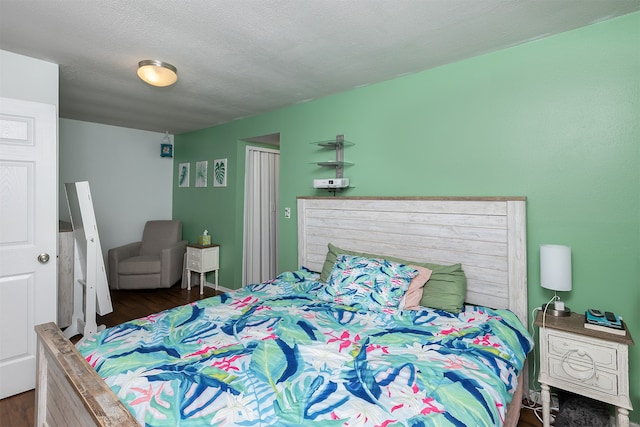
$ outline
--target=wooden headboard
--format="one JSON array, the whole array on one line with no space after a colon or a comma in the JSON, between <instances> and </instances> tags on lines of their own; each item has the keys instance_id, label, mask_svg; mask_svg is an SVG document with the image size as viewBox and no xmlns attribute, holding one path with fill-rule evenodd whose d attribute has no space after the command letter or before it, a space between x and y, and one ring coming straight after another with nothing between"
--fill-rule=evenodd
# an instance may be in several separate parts
<instances>
[{"instance_id":1,"label":"wooden headboard","mask_svg":"<svg viewBox=\"0 0 640 427\"><path fill-rule=\"evenodd\" d=\"M315 271L321 271L329 242L341 248L417 261L447 265L461 262L468 284L466 302L474 304L511 309L527 327L526 199L521 197L461 198L400 197L299 197L297 202L298 228L298 263Z\"/></svg>"}]
</instances>

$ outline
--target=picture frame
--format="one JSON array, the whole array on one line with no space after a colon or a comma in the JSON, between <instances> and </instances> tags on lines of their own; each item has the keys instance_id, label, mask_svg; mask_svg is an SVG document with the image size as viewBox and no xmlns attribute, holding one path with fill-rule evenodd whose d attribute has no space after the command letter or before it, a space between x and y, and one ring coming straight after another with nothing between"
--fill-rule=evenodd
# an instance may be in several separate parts
<instances>
[{"instance_id":1,"label":"picture frame","mask_svg":"<svg viewBox=\"0 0 640 427\"><path fill-rule=\"evenodd\" d=\"M228 173L227 160L226 158L224 159L218 159L214 160L213 181L213 187L227 187L227 177Z\"/></svg>"},{"instance_id":2,"label":"picture frame","mask_svg":"<svg viewBox=\"0 0 640 427\"><path fill-rule=\"evenodd\" d=\"M197 161L195 169L195 187L207 187L208 181L207 183L208 169L208 161Z\"/></svg>"},{"instance_id":3,"label":"picture frame","mask_svg":"<svg viewBox=\"0 0 640 427\"><path fill-rule=\"evenodd\" d=\"M173 157L173 152L172 154L173 148L172 144L163 144L165 143L161 144L161 154L160 152L161 157L166 157L170 158Z\"/></svg>"},{"instance_id":4,"label":"picture frame","mask_svg":"<svg viewBox=\"0 0 640 427\"><path fill-rule=\"evenodd\" d=\"M181 163L179 164L178 173L178 187L180 188L184 188L189 187L190 175L190 163Z\"/></svg>"}]
</instances>

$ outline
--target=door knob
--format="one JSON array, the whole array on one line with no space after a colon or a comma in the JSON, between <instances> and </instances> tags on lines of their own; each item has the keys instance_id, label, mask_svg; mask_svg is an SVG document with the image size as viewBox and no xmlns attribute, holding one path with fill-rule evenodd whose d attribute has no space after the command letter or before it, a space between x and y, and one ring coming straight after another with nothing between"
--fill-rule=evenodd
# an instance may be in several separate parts
<instances>
[{"instance_id":1,"label":"door knob","mask_svg":"<svg viewBox=\"0 0 640 427\"><path fill-rule=\"evenodd\" d=\"M45 264L49 261L50 257L50 255L46 253L41 253L43 254L38 255L37 259L41 264Z\"/></svg>"}]
</instances>

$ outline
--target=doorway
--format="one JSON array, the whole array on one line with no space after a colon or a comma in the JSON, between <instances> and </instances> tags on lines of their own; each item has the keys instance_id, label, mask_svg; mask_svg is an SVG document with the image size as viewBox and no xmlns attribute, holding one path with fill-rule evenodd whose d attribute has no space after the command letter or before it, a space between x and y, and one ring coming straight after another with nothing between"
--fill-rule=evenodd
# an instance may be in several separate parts
<instances>
[{"instance_id":1,"label":"doorway","mask_svg":"<svg viewBox=\"0 0 640 427\"><path fill-rule=\"evenodd\" d=\"M243 240L243 264L242 285L262 282L276 276L278 264L279 240L278 210L279 206L279 177L280 155L279 150L269 149L256 146L246 146L244 217Z\"/></svg>"}]
</instances>

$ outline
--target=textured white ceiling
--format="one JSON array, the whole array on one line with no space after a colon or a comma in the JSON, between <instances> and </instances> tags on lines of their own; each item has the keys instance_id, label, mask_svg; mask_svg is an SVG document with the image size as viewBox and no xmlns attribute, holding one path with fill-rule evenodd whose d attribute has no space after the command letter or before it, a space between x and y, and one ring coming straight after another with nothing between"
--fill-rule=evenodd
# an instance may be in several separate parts
<instances>
[{"instance_id":1,"label":"textured white ceiling","mask_svg":"<svg viewBox=\"0 0 640 427\"><path fill-rule=\"evenodd\" d=\"M171 1L167 0L0 0L0 49L60 64L60 117L174 134L207 127L423 70L515 45L640 10L640 0L209 0ZM156 59L171 63L178 68L179 83L169 88L153 88L136 77L137 62L144 59Z\"/></svg>"}]
</instances>

